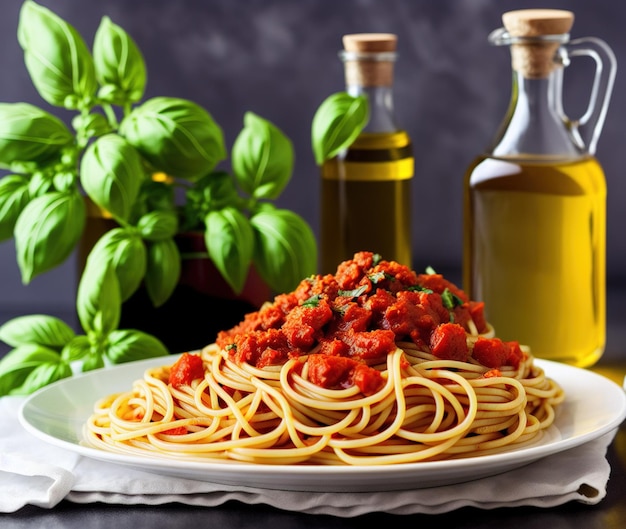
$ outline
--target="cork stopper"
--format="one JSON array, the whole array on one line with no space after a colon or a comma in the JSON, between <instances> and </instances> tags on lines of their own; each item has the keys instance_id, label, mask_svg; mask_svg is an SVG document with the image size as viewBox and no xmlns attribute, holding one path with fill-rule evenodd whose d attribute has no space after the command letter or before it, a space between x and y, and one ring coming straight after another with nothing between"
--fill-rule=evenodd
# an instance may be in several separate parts
<instances>
[{"instance_id":1,"label":"cork stopper","mask_svg":"<svg viewBox=\"0 0 626 529\"><path fill-rule=\"evenodd\" d=\"M546 77L556 68L562 66L553 59L559 47L566 40L574 21L574 14L570 11L554 9L523 9L504 13L502 17L503 24L512 40L511 48L513 69L520 72L527 78L541 78ZM559 36L563 38L554 38Z\"/></svg>"},{"instance_id":2,"label":"cork stopper","mask_svg":"<svg viewBox=\"0 0 626 529\"><path fill-rule=\"evenodd\" d=\"M343 39L344 51L341 55L344 62L346 85L358 85L366 87L370 86L391 86L393 82L393 67L396 56L397 36L393 34L381 33L344 34Z\"/></svg>"}]
</instances>

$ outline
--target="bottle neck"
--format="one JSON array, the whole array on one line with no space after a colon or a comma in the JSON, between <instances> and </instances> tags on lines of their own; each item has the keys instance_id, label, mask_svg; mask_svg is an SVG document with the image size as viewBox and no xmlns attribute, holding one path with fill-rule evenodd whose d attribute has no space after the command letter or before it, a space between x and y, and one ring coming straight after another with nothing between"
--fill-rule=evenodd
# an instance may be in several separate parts
<instances>
[{"instance_id":1,"label":"bottle neck","mask_svg":"<svg viewBox=\"0 0 626 529\"><path fill-rule=\"evenodd\" d=\"M558 67L545 76L537 77L527 77L521 71L513 70L512 95L510 106L490 153L495 156L511 156L530 157L537 156L555 158L578 158L586 153L573 135L563 110L561 93L562 83L562 69Z\"/></svg>"},{"instance_id":2,"label":"bottle neck","mask_svg":"<svg viewBox=\"0 0 626 529\"><path fill-rule=\"evenodd\" d=\"M346 91L353 97L364 95L367 97L369 104L369 118L368 122L362 132L375 133L379 133L394 132L398 130L394 115L393 95L391 86L365 86L354 84L346 86Z\"/></svg>"}]
</instances>

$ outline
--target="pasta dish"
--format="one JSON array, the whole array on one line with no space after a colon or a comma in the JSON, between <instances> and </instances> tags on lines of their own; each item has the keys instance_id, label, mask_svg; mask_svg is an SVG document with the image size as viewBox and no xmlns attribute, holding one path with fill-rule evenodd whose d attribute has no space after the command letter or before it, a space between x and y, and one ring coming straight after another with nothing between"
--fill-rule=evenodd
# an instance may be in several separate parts
<instances>
[{"instance_id":1,"label":"pasta dish","mask_svg":"<svg viewBox=\"0 0 626 529\"><path fill-rule=\"evenodd\" d=\"M485 319L483 302L470 300L465 292L436 272L419 274L405 266L364 251L339 265L335 274L306 277L293 292L280 294L231 329L220 332L214 342L198 352L185 352L172 364L148 369L129 391L101 398L85 427L85 443L108 451L189 460L279 464L340 465L384 465L483 455L535 442L554 421L556 409L565 397L561 387L537 366L529 349L517 343L499 340Z\"/></svg>"}]
</instances>

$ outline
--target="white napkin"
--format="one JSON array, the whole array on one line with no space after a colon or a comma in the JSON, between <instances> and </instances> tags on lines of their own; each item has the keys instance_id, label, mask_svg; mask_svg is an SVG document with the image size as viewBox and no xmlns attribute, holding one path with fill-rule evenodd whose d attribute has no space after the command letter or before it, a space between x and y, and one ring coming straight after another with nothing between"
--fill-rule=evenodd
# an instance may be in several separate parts
<instances>
[{"instance_id":1,"label":"white napkin","mask_svg":"<svg viewBox=\"0 0 626 529\"><path fill-rule=\"evenodd\" d=\"M350 517L372 512L403 514L425 513L434 514L469 506L486 509L523 505L549 507L572 501L594 504L605 498L610 468L605 456L616 431L584 445L549 457L513 471L465 483L426 489L384 492L344 493L320 493L267 490L241 486L236 487L143 472L112 464L104 464L45 443L24 430L17 419L19 408L24 399L16 397L2 397L0 403L0 512L13 512L28 504L51 509L63 499L79 503L99 502L121 504L161 504L175 502L192 505L212 507L233 500L248 504L266 504L282 510Z\"/></svg>"}]
</instances>

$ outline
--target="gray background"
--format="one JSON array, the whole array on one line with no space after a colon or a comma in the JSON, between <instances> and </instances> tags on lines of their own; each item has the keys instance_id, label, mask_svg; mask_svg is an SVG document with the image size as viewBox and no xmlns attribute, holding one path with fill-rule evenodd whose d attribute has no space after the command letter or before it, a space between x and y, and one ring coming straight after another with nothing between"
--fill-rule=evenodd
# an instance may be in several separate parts
<instances>
[{"instance_id":1,"label":"gray background","mask_svg":"<svg viewBox=\"0 0 626 529\"><path fill-rule=\"evenodd\" d=\"M416 175L413 187L414 211L414 265L417 270L430 265L456 279L460 276L462 236L462 176L469 163L488 144L504 115L510 96L509 51L504 48L492 48L486 41L490 31L500 26L503 11L528 7L568 8L577 14L571 37L594 36L602 38L614 49L619 63L626 55L623 2L613 0L527 1L479 0L116 0L43 0L39 1L78 28L90 47L102 16L107 15L131 34L143 52L148 66L147 97L162 95L189 98L204 106L222 127L229 148L241 127L244 113L248 109L272 121L292 139L296 152L295 174L279 202L303 215L317 232L319 195L317 171L310 146L310 122L317 107L326 96L343 88L343 70L337 55L344 32L393 32L399 36L399 60L396 67L395 100L397 118L415 142ZM607 269L610 285L626 283L626 207L624 120L626 116L625 72L619 69L608 117L596 153L605 170L608 186L608 246ZM25 285L21 284L12 240L0 244L0 312L72 312L75 298L75 259ZM32 88L16 38L20 0L0 1L0 102L26 101L51 110ZM588 97L590 70L569 68L566 107L571 116L578 116ZM73 115L53 110L64 119Z\"/></svg>"}]
</instances>

